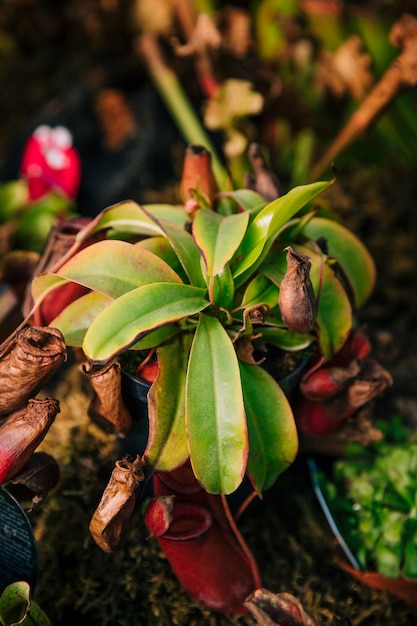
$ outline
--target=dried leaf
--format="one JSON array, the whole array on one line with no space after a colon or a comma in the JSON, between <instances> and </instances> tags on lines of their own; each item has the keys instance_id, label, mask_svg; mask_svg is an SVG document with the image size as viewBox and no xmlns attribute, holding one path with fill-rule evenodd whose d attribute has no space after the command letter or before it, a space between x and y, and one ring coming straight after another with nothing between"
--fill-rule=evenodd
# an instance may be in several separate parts
<instances>
[{"instance_id":1,"label":"dried leaf","mask_svg":"<svg viewBox=\"0 0 417 626\"><path fill-rule=\"evenodd\" d=\"M286 593L274 594L265 589L258 589L246 599L245 605L257 620L258 626L317 626L315 621L305 612L299 600L290 594Z\"/></svg>"},{"instance_id":2,"label":"dried leaf","mask_svg":"<svg viewBox=\"0 0 417 626\"><path fill-rule=\"evenodd\" d=\"M59 411L59 402L51 398L44 399L31 399L26 406L8 417L0 423L0 484L10 480L22 470L34 451L44 438Z\"/></svg>"},{"instance_id":3,"label":"dried leaf","mask_svg":"<svg viewBox=\"0 0 417 626\"><path fill-rule=\"evenodd\" d=\"M88 414L92 421L106 431L116 431L118 435L125 436L130 431L132 424L132 418L124 403L121 391L121 367L119 361L112 361L104 367L97 371L88 372L86 365L82 365L82 370L87 377L91 385L93 391L93 395L88 408Z\"/></svg>"},{"instance_id":4,"label":"dried leaf","mask_svg":"<svg viewBox=\"0 0 417 626\"><path fill-rule=\"evenodd\" d=\"M138 455L132 463L126 458L116 461L115 467L99 504L91 520L89 527L92 536L100 548L106 552L112 552L117 549L128 531L131 518L135 509L140 484L144 481L143 463Z\"/></svg>"},{"instance_id":5,"label":"dried leaf","mask_svg":"<svg viewBox=\"0 0 417 626\"><path fill-rule=\"evenodd\" d=\"M264 198L267 202L271 202L280 196L279 183L277 178L267 164L264 156L258 143L251 143L248 149L248 157L252 167L254 175L252 176L249 175L247 181L247 187L255 191Z\"/></svg>"},{"instance_id":6,"label":"dried leaf","mask_svg":"<svg viewBox=\"0 0 417 626\"><path fill-rule=\"evenodd\" d=\"M311 332L315 326L317 311L317 306L312 285L309 274L311 266L308 256L296 251L290 246L287 247L287 270L280 286L279 306L282 317L288 329L293 332L303 334Z\"/></svg>"},{"instance_id":7,"label":"dried leaf","mask_svg":"<svg viewBox=\"0 0 417 626\"><path fill-rule=\"evenodd\" d=\"M32 502L29 511L35 510L52 489L58 484L60 476L60 471L59 466L55 459L50 455L44 452L35 452L29 459L21 471L16 475L12 479L8 486L8 490L14 497L20 501L24 499L31 499Z\"/></svg>"},{"instance_id":8,"label":"dried leaf","mask_svg":"<svg viewBox=\"0 0 417 626\"><path fill-rule=\"evenodd\" d=\"M35 396L38 392L66 359L66 349L63 337L58 329L43 327L30 327L10 336L0 347L0 416L10 414L23 407L29 399Z\"/></svg>"}]
</instances>

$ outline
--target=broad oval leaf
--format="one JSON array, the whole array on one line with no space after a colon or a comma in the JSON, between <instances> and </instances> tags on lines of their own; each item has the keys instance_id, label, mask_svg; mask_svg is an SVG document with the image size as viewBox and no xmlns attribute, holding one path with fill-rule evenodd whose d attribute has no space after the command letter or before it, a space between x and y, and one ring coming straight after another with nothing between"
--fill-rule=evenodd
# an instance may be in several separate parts
<instances>
[{"instance_id":1,"label":"broad oval leaf","mask_svg":"<svg viewBox=\"0 0 417 626\"><path fill-rule=\"evenodd\" d=\"M161 228L156 219L149 214L145 209L132 200L127 200L111 206L102 211L81 231L77 234L77 241L83 241L93 235L103 231L113 230L115 232L134 233L140 235L160 235L162 232Z\"/></svg>"},{"instance_id":2,"label":"broad oval leaf","mask_svg":"<svg viewBox=\"0 0 417 626\"><path fill-rule=\"evenodd\" d=\"M134 244L137 248L143 248L151 252L166 262L183 280L183 282L187 282L187 278L179 259L168 240L165 236L161 235L162 236L149 237L145 238Z\"/></svg>"},{"instance_id":3,"label":"broad oval leaf","mask_svg":"<svg viewBox=\"0 0 417 626\"><path fill-rule=\"evenodd\" d=\"M286 194L268 204L259 212L251 223L237 253L237 261L233 269L234 278L240 277L257 267L271 246L273 241L286 222L291 218L309 202L329 187L333 181L327 181L314 183L293 188ZM240 282L245 279L241 278Z\"/></svg>"},{"instance_id":4,"label":"broad oval leaf","mask_svg":"<svg viewBox=\"0 0 417 626\"><path fill-rule=\"evenodd\" d=\"M207 307L209 303L206 298L206 290L183 284L167 283L156 283L149 285L145 285L129 292L114 301L99 314L89 327L82 346L87 358L98 363L104 363L131 346L143 337L163 325L195 314Z\"/></svg>"},{"instance_id":5,"label":"broad oval leaf","mask_svg":"<svg viewBox=\"0 0 417 626\"><path fill-rule=\"evenodd\" d=\"M40 274L34 278L32 282L31 289L32 297L35 304L37 307L43 301L45 297L57 288L62 286L66 284L71 281L54 274Z\"/></svg>"},{"instance_id":6,"label":"broad oval leaf","mask_svg":"<svg viewBox=\"0 0 417 626\"><path fill-rule=\"evenodd\" d=\"M81 250L58 270L57 275L112 297L117 298L131 290L146 284L162 282L182 283L181 279L166 262L147 250L123 241L113 240L96 242Z\"/></svg>"},{"instance_id":7,"label":"broad oval leaf","mask_svg":"<svg viewBox=\"0 0 417 626\"><path fill-rule=\"evenodd\" d=\"M249 453L247 471L258 493L271 487L282 472L289 467L294 460L298 451L298 438L296 425L291 407L283 391L275 380L262 367L239 362L249 438Z\"/></svg>"},{"instance_id":8,"label":"broad oval leaf","mask_svg":"<svg viewBox=\"0 0 417 626\"><path fill-rule=\"evenodd\" d=\"M235 491L242 481L246 468L248 449L247 432L238 362L234 347L224 328L216 318L201 313L190 355L187 377L186 394L186 419L191 463L196 477L209 493L222 493L227 494Z\"/></svg>"},{"instance_id":9,"label":"broad oval leaf","mask_svg":"<svg viewBox=\"0 0 417 626\"><path fill-rule=\"evenodd\" d=\"M232 257L242 240L244 236L248 224L249 216L247 212L239 213L235 215L223 216L209 209L200 209L196 214L193 223L193 235L196 242L203 255L205 261L207 272L210 276L214 276L218 274Z\"/></svg>"},{"instance_id":10,"label":"broad oval leaf","mask_svg":"<svg viewBox=\"0 0 417 626\"><path fill-rule=\"evenodd\" d=\"M144 453L144 457L157 471L171 471L185 462L189 455L185 419L185 391L186 375L190 344L190 336L178 338L177 339L157 349L157 353L159 368L157 379L152 385L148 393L149 436L147 446Z\"/></svg>"},{"instance_id":11,"label":"broad oval leaf","mask_svg":"<svg viewBox=\"0 0 417 626\"><path fill-rule=\"evenodd\" d=\"M66 307L55 319L50 322L49 326L59 329L62 333L64 337L66 345L76 347L81 347L87 330L93 321L114 299L100 292L91 292L75 300Z\"/></svg>"},{"instance_id":12,"label":"broad oval leaf","mask_svg":"<svg viewBox=\"0 0 417 626\"><path fill-rule=\"evenodd\" d=\"M328 246L328 252L330 256L336 258L352 290L355 306L360 308L367 301L375 285L376 277L376 271L375 264L368 250L355 234L339 223L325 218L317 217L310 220L303 229L303 234L313 240L324 237Z\"/></svg>"},{"instance_id":13,"label":"broad oval leaf","mask_svg":"<svg viewBox=\"0 0 417 626\"><path fill-rule=\"evenodd\" d=\"M160 222L168 222L173 223L182 228L184 228L186 224L190 222L189 217L183 206L179 205L178 206L167 204L146 204L142 206L144 210L155 218Z\"/></svg>"}]
</instances>

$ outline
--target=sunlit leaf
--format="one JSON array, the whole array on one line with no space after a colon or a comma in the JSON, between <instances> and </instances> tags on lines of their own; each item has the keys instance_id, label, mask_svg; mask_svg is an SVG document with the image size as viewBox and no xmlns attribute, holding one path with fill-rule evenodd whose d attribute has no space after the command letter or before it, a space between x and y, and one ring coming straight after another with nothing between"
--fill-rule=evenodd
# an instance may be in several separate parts
<instances>
[{"instance_id":1,"label":"sunlit leaf","mask_svg":"<svg viewBox=\"0 0 417 626\"><path fill-rule=\"evenodd\" d=\"M255 214L264 208L267 203L258 193L250 189L239 189L234 191L222 192L216 196L221 204L223 199L226 199L235 203L238 211L248 211L252 214ZM221 212L220 208L218 212Z\"/></svg>"},{"instance_id":2,"label":"sunlit leaf","mask_svg":"<svg viewBox=\"0 0 417 626\"><path fill-rule=\"evenodd\" d=\"M116 298L131 290L143 285L158 282L164 282L181 283L182 281L166 262L147 250L139 248L129 243L122 241L112 240L97 242L81 250L58 270L57 275L112 297Z\"/></svg>"},{"instance_id":3,"label":"sunlit leaf","mask_svg":"<svg viewBox=\"0 0 417 626\"><path fill-rule=\"evenodd\" d=\"M156 219L154 218L134 201L128 200L111 206L104 210L86 226L86 228L79 232L77 236L77 241L82 241L94 234L102 231L111 230L121 232L127 232L144 235L160 235L162 231Z\"/></svg>"},{"instance_id":4,"label":"sunlit leaf","mask_svg":"<svg viewBox=\"0 0 417 626\"><path fill-rule=\"evenodd\" d=\"M248 285L245 291L241 305L247 307L261 303L267 303L271 308L277 305L279 296L279 288L264 275L258 273Z\"/></svg>"},{"instance_id":5,"label":"sunlit leaf","mask_svg":"<svg viewBox=\"0 0 417 626\"><path fill-rule=\"evenodd\" d=\"M258 493L271 487L282 472L289 467L294 460L298 450L298 440L297 431L291 407L284 393L275 380L262 367L239 362L241 376L249 438L249 454L247 470Z\"/></svg>"},{"instance_id":6,"label":"sunlit leaf","mask_svg":"<svg viewBox=\"0 0 417 626\"><path fill-rule=\"evenodd\" d=\"M216 318L201 314L191 351L187 379L186 402L188 438L191 462L195 475L209 493L231 493L240 485L245 472L248 452L247 431L238 363L233 345L225 330Z\"/></svg>"},{"instance_id":7,"label":"sunlit leaf","mask_svg":"<svg viewBox=\"0 0 417 626\"><path fill-rule=\"evenodd\" d=\"M179 339L158 348L157 352L159 368L158 377L149 390L148 396L149 434L148 441L144 456L155 469L161 471L170 471L182 464L188 457L188 448L185 417L185 390L186 374L189 350L189 338L177 338Z\"/></svg>"},{"instance_id":8,"label":"sunlit leaf","mask_svg":"<svg viewBox=\"0 0 417 626\"><path fill-rule=\"evenodd\" d=\"M217 307L228 310L232 307L234 294L234 282L229 265L226 265L214 278L214 299Z\"/></svg>"},{"instance_id":9,"label":"sunlit leaf","mask_svg":"<svg viewBox=\"0 0 417 626\"><path fill-rule=\"evenodd\" d=\"M210 305L205 297L206 291L189 285L170 283L157 283L149 285L145 285L129 292L114 301L100 313L92 323L85 336L83 344L83 349L87 357L93 361L100 362L105 362L140 340L144 336L163 325L197 313Z\"/></svg>"},{"instance_id":10,"label":"sunlit leaf","mask_svg":"<svg viewBox=\"0 0 417 626\"><path fill-rule=\"evenodd\" d=\"M98 292L91 292L75 300L66 307L49 325L60 330L64 337L67 346L81 347L83 342L86 331L92 322L102 310L112 302L114 298Z\"/></svg>"},{"instance_id":11,"label":"sunlit leaf","mask_svg":"<svg viewBox=\"0 0 417 626\"><path fill-rule=\"evenodd\" d=\"M36 276L32 282L31 288L32 296L35 304L40 304L46 296L57 288L71 281L53 274L41 274Z\"/></svg>"},{"instance_id":12,"label":"sunlit leaf","mask_svg":"<svg viewBox=\"0 0 417 626\"><path fill-rule=\"evenodd\" d=\"M246 277L246 273L253 270L260 263L284 224L309 202L331 185L332 181L314 183L293 188L286 194L268 204L263 210L259 212L251 223L237 253L237 261L233 269L234 278L241 277L240 282Z\"/></svg>"},{"instance_id":13,"label":"sunlit leaf","mask_svg":"<svg viewBox=\"0 0 417 626\"><path fill-rule=\"evenodd\" d=\"M225 217L209 209L200 209L196 214L193 223L193 235L197 244L203 255L205 262L208 275L214 276L218 274L232 257L242 240L246 230L249 217L248 213L244 212L238 214Z\"/></svg>"},{"instance_id":14,"label":"sunlit leaf","mask_svg":"<svg viewBox=\"0 0 417 626\"><path fill-rule=\"evenodd\" d=\"M182 228L190 221L189 217L183 206L176 206L168 204L146 204L142 206L144 210L161 222L165 222L165 221L173 223Z\"/></svg>"},{"instance_id":15,"label":"sunlit leaf","mask_svg":"<svg viewBox=\"0 0 417 626\"><path fill-rule=\"evenodd\" d=\"M166 222L163 225L163 231L175 252L191 284L197 287L204 287L206 283L203 275L201 271L201 254L193 238L190 233L174 224L170 224Z\"/></svg>"}]
</instances>

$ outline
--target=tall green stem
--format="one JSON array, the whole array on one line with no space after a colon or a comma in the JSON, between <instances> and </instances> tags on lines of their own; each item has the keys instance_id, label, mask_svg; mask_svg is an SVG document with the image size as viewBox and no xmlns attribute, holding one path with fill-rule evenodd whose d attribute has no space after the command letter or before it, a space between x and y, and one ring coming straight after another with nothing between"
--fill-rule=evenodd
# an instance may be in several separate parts
<instances>
[{"instance_id":1,"label":"tall green stem","mask_svg":"<svg viewBox=\"0 0 417 626\"><path fill-rule=\"evenodd\" d=\"M211 153L214 176L221 191L227 189L228 172L223 165L209 137L203 128L188 97L176 75L166 63L156 39L151 35L142 35L139 40L139 51L146 63L150 76L184 138L188 143L202 145Z\"/></svg>"}]
</instances>

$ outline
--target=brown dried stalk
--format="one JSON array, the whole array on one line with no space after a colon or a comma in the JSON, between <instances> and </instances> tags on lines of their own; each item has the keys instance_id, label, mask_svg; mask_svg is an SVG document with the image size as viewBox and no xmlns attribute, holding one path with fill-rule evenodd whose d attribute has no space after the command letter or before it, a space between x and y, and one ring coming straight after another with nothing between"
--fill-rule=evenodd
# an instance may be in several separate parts
<instances>
[{"instance_id":1,"label":"brown dried stalk","mask_svg":"<svg viewBox=\"0 0 417 626\"><path fill-rule=\"evenodd\" d=\"M317 177L325 168L329 166L340 153L361 134L368 128L372 121L377 118L389 104L402 88L413 87L417 84L417 19L409 14L404 14L392 27L389 34L389 40L394 46L402 48L403 52L398 56L348 121L334 140L327 151L314 168L312 174L313 178Z\"/></svg>"},{"instance_id":2,"label":"brown dried stalk","mask_svg":"<svg viewBox=\"0 0 417 626\"><path fill-rule=\"evenodd\" d=\"M66 349L63 337L59 330L46 327L29 327L10 336L0 347L0 416L10 414L24 406L30 398L35 396L66 359Z\"/></svg>"},{"instance_id":3,"label":"brown dried stalk","mask_svg":"<svg viewBox=\"0 0 417 626\"><path fill-rule=\"evenodd\" d=\"M289 593L285 593L274 594L266 589L260 588L248 597L245 604L256 619L258 626L318 626L314 620L306 613L300 601L295 597Z\"/></svg>"},{"instance_id":4,"label":"brown dried stalk","mask_svg":"<svg viewBox=\"0 0 417 626\"><path fill-rule=\"evenodd\" d=\"M250 143L247 154L253 170L253 174L248 173L246 176L245 186L257 192L268 202L270 202L276 199L280 196L279 181L268 165L260 147L258 143Z\"/></svg>"},{"instance_id":5,"label":"brown dried stalk","mask_svg":"<svg viewBox=\"0 0 417 626\"><path fill-rule=\"evenodd\" d=\"M127 532L136 505L140 483L145 479L142 469L143 463L138 455L132 463L126 458L116 461L115 467L99 504L91 520L89 527L92 536L100 548L106 552L111 552L117 549Z\"/></svg>"},{"instance_id":6,"label":"brown dried stalk","mask_svg":"<svg viewBox=\"0 0 417 626\"><path fill-rule=\"evenodd\" d=\"M0 484L11 479L22 469L45 436L59 411L59 402L51 398L44 399L30 399L26 406L10 415L0 425Z\"/></svg>"},{"instance_id":7,"label":"brown dried stalk","mask_svg":"<svg viewBox=\"0 0 417 626\"><path fill-rule=\"evenodd\" d=\"M112 361L104 367L97 371L88 372L86 364L82 364L82 371L87 377L93 391L93 395L88 408L88 414L91 420L105 430L115 430L119 435L124 436L130 431L132 424L132 418L124 403L121 391L121 367L118 361Z\"/></svg>"}]
</instances>

